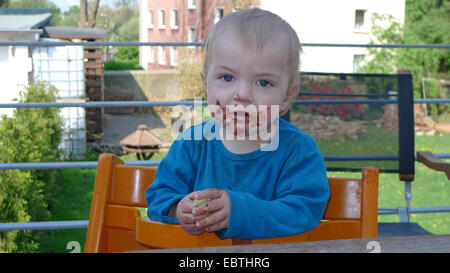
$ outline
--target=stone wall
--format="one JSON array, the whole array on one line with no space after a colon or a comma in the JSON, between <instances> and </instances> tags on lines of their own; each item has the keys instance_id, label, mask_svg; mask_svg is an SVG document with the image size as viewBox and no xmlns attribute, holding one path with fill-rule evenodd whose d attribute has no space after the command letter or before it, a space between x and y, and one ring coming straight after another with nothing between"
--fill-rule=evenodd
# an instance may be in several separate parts
<instances>
[{"instance_id":1,"label":"stone wall","mask_svg":"<svg viewBox=\"0 0 450 273\"><path fill-rule=\"evenodd\" d=\"M333 116L324 116L316 114L315 115L306 113L291 112L291 123L312 136L316 140L327 140L337 138L344 140L345 138L356 139L361 135L365 135L367 131L367 122L363 121L342 121L339 117Z\"/></svg>"},{"instance_id":2,"label":"stone wall","mask_svg":"<svg viewBox=\"0 0 450 273\"><path fill-rule=\"evenodd\" d=\"M176 76L176 70L160 70L158 71L104 71L104 101L154 101L177 100L183 99L177 85ZM129 108L105 108L105 113L133 113L140 110L138 109L127 107Z\"/></svg>"}]
</instances>

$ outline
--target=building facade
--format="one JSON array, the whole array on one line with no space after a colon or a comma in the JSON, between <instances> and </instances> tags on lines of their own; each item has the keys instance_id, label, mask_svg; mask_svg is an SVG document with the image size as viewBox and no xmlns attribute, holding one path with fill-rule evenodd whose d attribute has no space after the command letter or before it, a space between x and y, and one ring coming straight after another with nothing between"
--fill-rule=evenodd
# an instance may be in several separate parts
<instances>
[{"instance_id":1,"label":"building facade","mask_svg":"<svg viewBox=\"0 0 450 273\"><path fill-rule=\"evenodd\" d=\"M353 44L368 44L371 38L372 17L375 13L391 15L397 21L404 24L405 10L405 0L349 0L343 1L325 0L185 0L140 0L140 42L203 42L210 28L225 15L237 8L248 7L257 7L274 12L289 22L297 32L302 43ZM301 71L348 73L357 72L361 60L367 53L366 48L346 47L304 47L301 56ZM177 47L140 47L140 65L146 69L168 69L177 67Z\"/></svg>"},{"instance_id":2,"label":"building facade","mask_svg":"<svg viewBox=\"0 0 450 273\"><path fill-rule=\"evenodd\" d=\"M376 13L382 15L391 15L397 21L403 24L405 15L405 0L347 0L343 1L327 0L261 0L261 8L274 12L289 22L299 35L301 43L353 44L368 44L371 38L372 16ZM367 54L366 48L346 47L305 47L301 56L301 70L311 72L324 72L347 73L357 72L360 60Z\"/></svg>"},{"instance_id":3,"label":"building facade","mask_svg":"<svg viewBox=\"0 0 450 273\"><path fill-rule=\"evenodd\" d=\"M237 8L248 7L260 7L260 0L140 0L140 42L204 42L209 29L219 20L225 15L231 12ZM177 61L178 49L175 47L151 47L148 46L140 48L140 64L145 70L154 69L170 69L177 67Z\"/></svg>"}]
</instances>

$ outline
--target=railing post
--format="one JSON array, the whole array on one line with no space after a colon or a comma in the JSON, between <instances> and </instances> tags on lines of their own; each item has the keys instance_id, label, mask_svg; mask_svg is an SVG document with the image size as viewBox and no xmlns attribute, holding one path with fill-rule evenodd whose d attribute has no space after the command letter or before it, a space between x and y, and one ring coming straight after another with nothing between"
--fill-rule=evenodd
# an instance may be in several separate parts
<instances>
[{"instance_id":1,"label":"railing post","mask_svg":"<svg viewBox=\"0 0 450 273\"><path fill-rule=\"evenodd\" d=\"M414 165L415 160L414 145L414 123L413 88L411 71L407 70L398 70L398 120L399 126L398 130L399 136L399 178L403 181L413 181L415 172Z\"/></svg>"},{"instance_id":2,"label":"railing post","mask_svg":"<svg viewBox=\"0 0 450 273\"><path fill-rule=\"evenodd\" d=\"M410 70L400 70L397 72L398 76L398 122L399 126L398 130L399 136L399 179L405 182L405 190L404 195L406 204L406 208L403 210L399 210L400 222L409 222L410 218L410 204L412 196L411 189L411 183L414 179L415 170L414 133L414 107L412 75Z\"/></svg>"}]
</instances>

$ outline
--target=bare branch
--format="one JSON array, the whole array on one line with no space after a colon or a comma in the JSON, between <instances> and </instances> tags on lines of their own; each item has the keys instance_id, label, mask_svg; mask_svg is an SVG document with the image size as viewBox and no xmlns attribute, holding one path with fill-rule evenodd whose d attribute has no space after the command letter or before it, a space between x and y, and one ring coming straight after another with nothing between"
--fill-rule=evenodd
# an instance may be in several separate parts
<instances>
[{"instance_id":1,"label":"bare branch","mask_svg":"<svg viewBox=\"0 0 450 273\"><path fill-rule=\"evenodd\" d=\"M88 26L92 28L95 26L96 20L96 16L98 11L100 0L95 0L91 7L91 8L88 21Z\"/></svg>"}]
</instances>

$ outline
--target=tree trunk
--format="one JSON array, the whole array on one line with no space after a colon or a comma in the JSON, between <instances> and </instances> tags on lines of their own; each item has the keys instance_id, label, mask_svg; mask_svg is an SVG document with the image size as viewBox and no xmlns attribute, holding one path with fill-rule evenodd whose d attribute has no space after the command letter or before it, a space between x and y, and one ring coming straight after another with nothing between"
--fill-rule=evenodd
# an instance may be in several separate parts
<instances>
[{"instance_id":1,"label":"tree trunk","mask_svg":"<svg viewBox=\"0 0 450 273\"><path fill-rule=\"evenodd\" d=\"M96 21L96 17L98 10L100 0L94 0L88 15L88 5L87 0L80 0L80 14L79 27L83 27L92 28L95 26Z\"/></svg>"}]
</instances>

